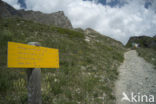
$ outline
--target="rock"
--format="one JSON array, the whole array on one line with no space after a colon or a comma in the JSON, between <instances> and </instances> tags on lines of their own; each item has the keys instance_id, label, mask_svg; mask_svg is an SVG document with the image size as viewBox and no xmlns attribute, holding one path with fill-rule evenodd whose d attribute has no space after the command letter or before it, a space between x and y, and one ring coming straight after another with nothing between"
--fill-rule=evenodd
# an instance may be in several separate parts
<instances>
[{"instance_id":1,"label":"rock","mask_svg":"<svg viewBox=\"0 0 156 104\"><path fill-rule=\"evenodd\" d=\"M140 46L138 47L147 48L151 48L156 49L156 38L152 37L144 36L133 36L135 37L131 37L127 43L126 46L129 47L133 47L133 43L136 43Z\"/></svg>"},{"instance_id":2,"label":"rock","mask_svg":"<svg viewBox=\"0 0 156 104\"><path fill-rule=\"evenodd\" d=\"M20 13L12 7L6 3L0 0L0 16L1 18L10 17L21 17Z\"/></svg>"},{"instance_id":3,"label":"rock","mask_svg":"<svg viewBox=\"0 0 156 104\"><path fill-rule=\"evenodd\" d=\"M148 80L148 77L144 78L147 80Z\"/></svg>"},{"instance_id":4,"label":"rock","mask_svg":"<svg viewBox=\"0 0 156 104\"><path fill-rule=\"evenodd\" d=\"M29 20L31 20L45 24L58 26L61 27L68 28L72 28L72 26L68 18L65 16L63 11L55 12L57 13L45 14L40 12L28 11L23 11L23 10L19 12L22 14L22 18Z\"/></svg>"},{"instance_id":5,"label":"rock","mask_svg":"<svg viewBox=\"0 0 156 104\"><path fill-rule=\"evenodd\" d=\"M12 7L8 4L2 1L0 1L0 17L3 18L12 17L16 17L23 18L27 20L31 20L44 24L50 25L54 25L59 27L68 28L72 28L71 22L69 20L65 15L63 11L55 12L57 13L45 14L44 13L37 11L26 11L22 9L23 10L17 10Z\"/></svg>"}]
</instances>

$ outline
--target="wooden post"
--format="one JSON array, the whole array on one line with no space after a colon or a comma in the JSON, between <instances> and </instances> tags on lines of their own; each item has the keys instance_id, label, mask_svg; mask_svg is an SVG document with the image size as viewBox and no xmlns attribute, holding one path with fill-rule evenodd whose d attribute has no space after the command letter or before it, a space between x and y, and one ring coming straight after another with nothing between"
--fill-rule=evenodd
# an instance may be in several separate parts
<instances>
[{"instance_id":1,"label":"wooden post","mask_svg":"<svg viewBox=\"0 0 156 104\"><path fill-rule=\"evenodd\" d=\"M27 89L28 87L28 104L42 104L41 95L41 72L40 68L30 68L32 69L27 69L28 84ZM41 45L37 42L30 42L27 44L32 45L39 46Z\"/></svg>"}]
</instances>

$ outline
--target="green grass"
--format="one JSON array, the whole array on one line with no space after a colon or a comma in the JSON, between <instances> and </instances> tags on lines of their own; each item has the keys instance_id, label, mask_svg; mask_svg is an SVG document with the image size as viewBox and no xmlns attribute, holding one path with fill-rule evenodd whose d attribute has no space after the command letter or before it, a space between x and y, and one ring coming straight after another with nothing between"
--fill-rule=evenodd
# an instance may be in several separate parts
<instances>
[{"instance_id":1,"label":"green grass","mask_svg":"<svg viewBox=\"0 0 156 104\"><path fill-rule=\"evenodd\" d=\"M24 43L35 41L40 42L44 47L55 48L59 49L60 59L60 69L42 69L42 100L43 104L102 104L102 102L109 104L114 104L115 98L113 94L114 82L117 78L118 74L117 68L123 60L124 47L118 42L110 38L101 35L97 33L86 34L82 31L61 28L53 26L49 26L20 19L0 19L0 81L0 104L27 104L27 89L26 87L27 83L27 79L25 69L13 69L7 68L7 42L10 41ZM91 42L86 42L85 39L86 35L91 38ZM100 99L104 94L104 100Z\"/></svg>"},{"instance_id":2,"label":"green grass","mask_svg":"<svg viewBox=\"0 0 156 104\"><path fill-rule=\"evenodd\" d=\"M56 27L52 27L52 30L57 32L61 34L65 34L69 36L67 37L74 38L81 38L79 39L84 38L84 34L81 32L69 29Z\"/></svg>"},{"instance_id":3,"label":"green grass","mask_svg":"<svg viewBox=\"0 0 156 104\"><path fill-rule=\"evenodd\" d=\"M144 58L145 60L149 62L155 66L155 70L156 68L156 50L155 49L147 48L138 48L137 51L139 55L140 56Z\"/></svg>"}]
</instances>

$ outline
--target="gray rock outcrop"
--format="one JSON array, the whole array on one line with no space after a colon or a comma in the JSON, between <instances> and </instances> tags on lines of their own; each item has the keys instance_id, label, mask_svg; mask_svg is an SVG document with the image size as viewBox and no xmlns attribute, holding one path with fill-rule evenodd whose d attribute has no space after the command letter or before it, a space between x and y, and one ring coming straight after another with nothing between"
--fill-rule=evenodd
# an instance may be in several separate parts
<instances>
[{"instance_id":1,"label":"gray rock outcrop","mask_svg":"<svg viewBox=\"0 0 156 104\"><path fill-rule=\"evenodd\" d=\"M37 11L33 11L17 10L15 9L8 4L0 0L0 17L2 18L15 17L22 18L28 20L32 20L36 22L43 23L41 24L54 25L59 27L68 28L72 28L72 25L68 18L66 17L63 11L55 12L56 13L47 14Z\"/></svg>"}]
</instances>

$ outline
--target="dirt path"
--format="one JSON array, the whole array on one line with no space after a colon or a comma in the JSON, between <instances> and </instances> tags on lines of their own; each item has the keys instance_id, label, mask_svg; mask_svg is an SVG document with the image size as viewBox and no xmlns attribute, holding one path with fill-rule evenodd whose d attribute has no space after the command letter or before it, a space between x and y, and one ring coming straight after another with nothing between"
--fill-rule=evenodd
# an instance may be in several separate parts
<instances>
[{"instance_id":1,"label":"dirt path","mask_svg":"<svg viewBox=\"0 0 156 104\"><path fill-rule=\"evenodd\" d=\"M136 51L135 50L131 50L131 51L126 52L124 56L125 58L125 59L124 63L120 66L119 71L119 78L116 82L115 88L116 100L117 103L115 104L156 104L156 71L151 64L147 63L144 59L138 56ZM126 99L128 100L123 100ZM125 99L122 99L123 98Z\"/></svg>"}]
</instances>

